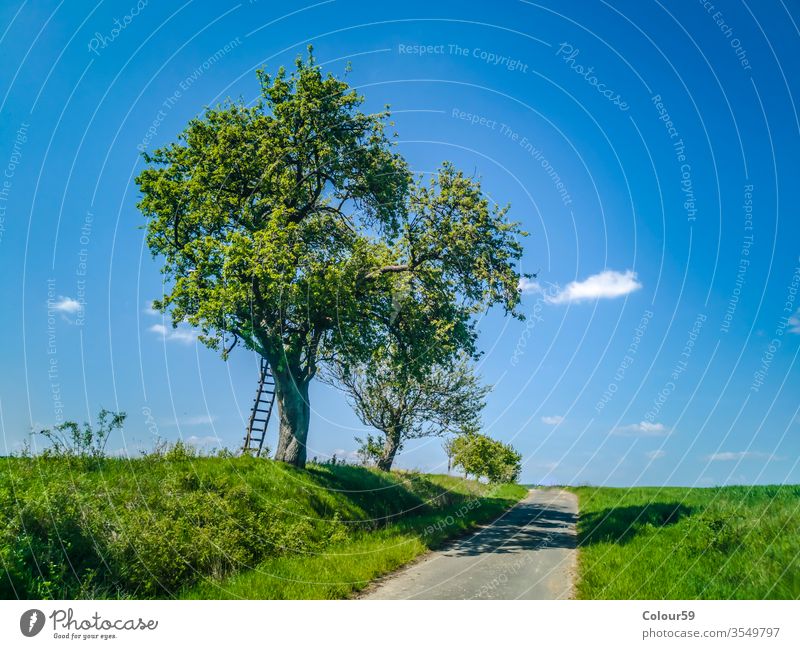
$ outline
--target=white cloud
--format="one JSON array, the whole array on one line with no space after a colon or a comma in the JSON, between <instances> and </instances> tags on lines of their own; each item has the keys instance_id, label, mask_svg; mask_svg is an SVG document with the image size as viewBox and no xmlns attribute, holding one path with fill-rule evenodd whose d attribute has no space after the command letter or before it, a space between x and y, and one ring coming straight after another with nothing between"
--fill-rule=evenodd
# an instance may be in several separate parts
<instances>
[{"instance_id":1,"label":"white cloud","mask_svg":"<svg viewBox=\"0 0 800 649\"><path fill-rule=\"evenodd\" d=\"M800 334L800 307L794 315L789 318L788 323L790 328L789 329L790 333Z\"/></svg>"},{"instance_id":2,"label":"white cloud","mask_svg":"<svg viewBox=\"0 0 800 649\"><path fill-rule=\"evenodd\" d=\"M755 452L741 451L739 452L721 452L709 455L704 458L708 461L736 461L744 459L759 459L774 460L778 459L775 455L759 452Z\"/></svg>"},{"instance_id":3,"label":"white cloud","mask_svg":"<svg viewBox=\"0 0 800 649\"><path fill-rule=\"evenodd\" d=\"M154 316L161 315L160 313L153 308L152 302L146 304L143 312L147 315Z\"/></svg>"},{"instance_id":4,"label":"white cloud","mask_svg":"<svg viewBox=\"0 0 800 649\"><path fill-rule=\"evenodd\" d=\"M564 421L564 417L559 415L554 415L552 416L545 416L541 417L541 421L546 424L551 425L556 425L561 423Z\"/></svg>"},{"instance_id":5,"label":"white cloud","mask_svg":"<svg viewBox=\"0 0 800 649\"><path fill-rule=\"evenodd\" d=\"M74 314L79 312L82 307L80 302L72 298L64 296L59 296L57 300L49 301L48 304L48 308L66 314Z\"/></svg>"},{"instance_id":6,"label":"white cloud","mask_svg":"<svg viewBox=\"0 0 800 649\"><path fill-rule=\"evenodd\" d=\"M179 419L179 423L184 426L210 425L213 424L216 419L216 416L206 415L201 415L197 416L190 416Z\"/></svg>"},{"instance_id":7,"label":"white cloud","mask_svg":"<svg viewBox=\"0 0 800 649\"><path fill-rule=\"evenodd\" d=\"M521 293L526 294L533 294L542 292L542 287L538 281L522 277L519 282L518 287Z\"/></svg>"},{"instance_id":8,"label":"white cloud","mask_svg":"<svg viewBox=\"0 0 800 649\"><path fill-rule=\"evenodd\" d=\"M663 423L655 423L643 421L638 423L616 428L614 431L616 434L625 435L656 436L663 436L669 434L670 430L665 427Z\"/></svg>"},{"instance_id":9,"label":"white cloud","mask_svg":"<svg viewBox=\"0 0 800 649\"><path fill-rule=\"evenodd\" d=\"M205 446L220 445L220 441L218 437L214 436L205 436L199 437L194 435L185 439L186 443L193 446Z\"/></svg>"},{"instance_id":10,"label":"white cloud","mask_svg":"<svg viewBox=\"0 0 800 649\"><path fill-rule=\"evenodd\" d=\"M664 457L667 453L663 450L659 449L657 450L650 451L646 453L646 457L651 460L656 460Z\"/></svg>"},{"instance_id":11,"label":"white cloud","mask_svg":"<svg viewBox=\"0 0 800 649\"><path fill-rule=\"evenodd\" d=\"M554 304L621 297L639 289L643 286L637 279L637 274L631 270L620 272L612 270L606 270L589 277L582 281L572 281L563 290L552 296L547 296L547 301Z\"/></svg>"},{"instance_id":12,"label":"white cloud","mask_svg":"<svg viewBox=\"0 0 800 649\"><path fill-rule=\"evenodd\" d=\"M338 448L333 450L333 451L329 457L336 457L338 461L344 460L348 462L356 462L360 460L358 452L354 450L349 450Z\"/></svg>"},{"instance_id":13,"label":"white cloud","mask_svg":"<svg viewBox=\"0 0 800 649\"><path fill-rule=\"evenodd\" d=\"M169 327L163 324L155 324L149 327L149 331L153 332L166 341L173 341L188 344L195 342L197 339L198 332L193 329L177 328L177 329Z\"/></svg>"},{"instance_id":14,"label":"white cloud","mask_svg":"<svg viewBox=\"0 0 800 649\"><path fill-rule=\"evenodd\" d=\"M176 418L163 418L159 420L159 424L165 426L203 426L201 425L210 426L216 421L217 417L212 415L189 415Z\"/></svg>"},{"instance_id":15,"label":"white cloud","mask_svg":"<svg viewBox=\"0 0 800 649\"><path fill-rule=\"evenodd\" d=\"M188 344L196 342L198 334L197 330L177 328L179 329L172 329L167 337L170 341L171 340Z\"/></svg>"}]
</instances>

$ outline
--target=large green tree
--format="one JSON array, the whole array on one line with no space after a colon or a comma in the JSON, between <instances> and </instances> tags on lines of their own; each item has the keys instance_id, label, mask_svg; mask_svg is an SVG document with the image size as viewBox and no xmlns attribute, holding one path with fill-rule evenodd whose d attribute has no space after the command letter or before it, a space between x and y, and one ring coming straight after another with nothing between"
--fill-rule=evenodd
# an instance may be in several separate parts
<instances>
[{"instance_id":1,"label":"large green tree","mask_svg":"<svg viewBox=\"0 0 800 649\"><path fill-rule=\"evenodd\" d=\"M426 184L413 178L386 131L388 112L366 114L359 109L363 100L345 81L323 73L309 51L307 59L298 58L291 74L282 68L273 76L259 70L260 96L252 105L239 100L206 109L202 117L192 120L174 143L144 155L147 165L137 178L142 195L139 207L147 218L147 242L153 255L164 259L165 294L154 306L171 314L174 326L185 321L202 330L201 341L226 356L238 342L266 357L274 370L280 423L276 459L304 466L310 413L309 384L324 361L365 362L387 332L398 295L413 296L418 312L402 320L405 338L426 341L426 362L450 358L458 351L475 354L475 314L497 303L515 316L519 297L516 263L521 254L518 225L506 219L507 208L492 207L477 182L446 163Z\"/></svg>"}]
</instances>

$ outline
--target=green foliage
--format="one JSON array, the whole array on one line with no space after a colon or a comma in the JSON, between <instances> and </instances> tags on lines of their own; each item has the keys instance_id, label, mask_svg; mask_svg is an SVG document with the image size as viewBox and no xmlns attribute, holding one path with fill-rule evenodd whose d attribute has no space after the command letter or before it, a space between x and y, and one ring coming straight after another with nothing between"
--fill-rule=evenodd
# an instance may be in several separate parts
<instances>
[{"instance_id":1,"label":"green foliage","mask_svg":"<svg viewBox=\"0 0 800 649\"><path fill-rule=\"evenodd\" d=\"M163 258L166 292L153 306L171 313L174 326L185 320L202 331L201 341L226 355L239 340L268 359L274 369L281 420L278 457L302 466L308 422L307 383L316 375L321 357L366 362L392 328L422 346L407 357L426 356L426 363L449 360L459 351L475 355L475 316L496 303L517 316L519 274L514 268L522 253L520 227L506 218L507 208L491 206L477 182L445 162L427 184L415 181L385 132L388 113L361 113L362 98L343 81L323 73L310 54L306 61L299 57L290 75L282 67L274 77L259 70L260 98L251 106L239 100L208 108L202 117L192 120L174 143L144 155L147 166L136 179L143 196L138 206L147 218L147 243L153 255ZM404 295L415 304L398 320L394 296Z\"/></svg>"},{"instance_id":2,"label":"green foliage","mask_svg":"<svg viewBox=\"0 0 800 649\"><path fill-rule=\"evenodd\" d=\"M176 444L161 453L133 460L101 458L88 467L69 457L0 458L0 598L170 597L201 580L220 580L265 561L315 555L408 520L407 533L414 529L413 517L429 517L478 495L490 495L483 486L452 478L412 474L390 475L350 466L311 466L303 472L282 463L250 457L227 458L197 457L190 447Z\"/></svg>"},{"instance_id":3,"label":"green foliage","mask_svg":"<svg viewBox=\"0 0 800 649\"><path fill-rule=\"evenodd\" d=\"M514 482L518 479L521 468L521 456L510 444L506 444L474 431L467 431L454 438L448 448L451 455L453 466L462 468L465 474L487 479L493 483L509 483Z\"/></svg>"},{"instance_id":4,"label":"green foliage","mask_svg":"<svg viewBox=\"0 0 800 649\"><path fill-rule=\"evenodd\" d=\"M229 333L269 356L277 369L298 361L302 346L334 327L334 319L353 316L358 273L379 263L384 251L355 229L344 209L350 203L364 223L392 227L407 190L408 176L404 161L390 151L390 143L384 134L386 114L367 115L357 110L363 99L344 82L323 74L311 57L297 60L296 69L289 76L282 67L274 77L259 70L261 97L251 107L238 100L207 109L203 117L192 120L176 142L143 157L150 166L136 178L142 192L141 209L148 219L147 241L152 253L164 257L164 273L174 284L156 307L171 310L175 324L185 319L203 329L205 343L217 347Z\"/></svg>"},{"instance_id":5,"label":"green foliage","mask_svg":"<svg viewBox=\"0 0 800 649\"><path fill-rule=\"evenodd\" d=\"M580 500L579 535L579 579L577 587L579 597L589 599L753 599L773 598L794 599L800 597L800 570L796 559L800 554L800 486L778 486L726 487L704 489L672 488L642 488L620 489L584 487L574 489Z\"/></svg>"},{"instance_id":6,"label":"green foliage","mask_svg":"<svg viewBox=\"0 0 800 649\"><path fill-rule=\"evenodd\" d=\"M123 412L115 413L102 408L98 414L96 426L86 421L82 426L73 421L66 421L51 428L41 430L36 433L46 439L51 445L43 451L45 456L68 457L87 459L98 459L103 457L109 437L116 430L121 430L127 415Z\"/></svg>"},{"instance_id":7,"label":"green foliage","mask_svg":"<svg viewBox=\"0 0 800 649\"><path fill-rule=\"evenodd\" d=\"M355 440L358 445L357 452L359 459L364 466L373 466L377 464L383 454L384 440L378 435L367 434L365 438L356 437Z\"/></svg>"}]
</instances>

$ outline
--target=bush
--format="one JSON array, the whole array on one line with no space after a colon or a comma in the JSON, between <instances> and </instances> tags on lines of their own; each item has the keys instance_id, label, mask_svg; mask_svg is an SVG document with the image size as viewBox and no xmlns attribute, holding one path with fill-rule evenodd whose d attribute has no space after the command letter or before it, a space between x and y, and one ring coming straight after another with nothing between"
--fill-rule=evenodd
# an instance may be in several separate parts
<instances>
[{"instance_id":1,"label":"bush","mask_svg":"<svg viewBox=\"0 0 800 649\"><path fill-rule=\"evenodd\" d=\"M472 475L479 478L485 478L492 483L509 483L514 482L518 479L521 468L521 456L511 445L500 442L480 433L470 431L464 433L453 439L450 448L452 455L453 466L462 468L466 475Z\"/></svg>"},{"instance_id":2,"label":"bush","mask_svg":"<svg viewBox=\"0 0 800 649\"><path fill-rule=\"evenodd\" d=\"M40 430L38 434L48 440L50 445L42 454L46 456L71 457L97 460L105 455L105 448L111 434L116 430L121 430L127 415L123 412L115 413L101 408L97 418L97 425L93 426L85 421L82 426L73 421L66 421L52 428Z\"/></svg>"}]
</instances>

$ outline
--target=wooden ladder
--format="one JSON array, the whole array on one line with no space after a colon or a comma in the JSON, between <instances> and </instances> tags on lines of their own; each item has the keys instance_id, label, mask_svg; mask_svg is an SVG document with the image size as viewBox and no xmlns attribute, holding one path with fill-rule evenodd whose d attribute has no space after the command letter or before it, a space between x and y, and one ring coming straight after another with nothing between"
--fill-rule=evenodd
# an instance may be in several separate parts
<instances>
[{"instance_id":1,"label":"wooden ladder","mask_svg":"<svg viewBox=\"0 0 800 649\"><path fill-rule=\"evenodd\" d=\"M275 385L274 378L267 360L263 356L260 360L260 369L258 386L247 428L247 433L244 439L243 453L254 453L257 457L261 454L275 400Z\"/></svg>"}]
</instances>

